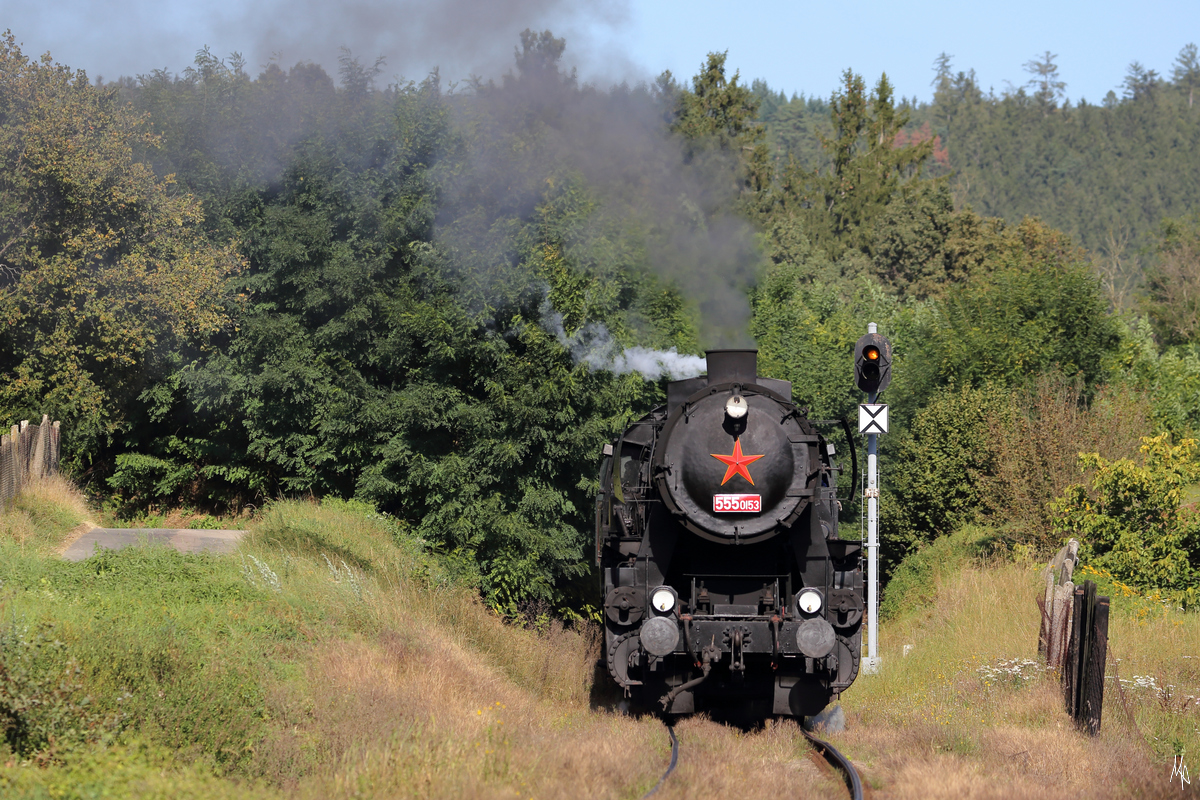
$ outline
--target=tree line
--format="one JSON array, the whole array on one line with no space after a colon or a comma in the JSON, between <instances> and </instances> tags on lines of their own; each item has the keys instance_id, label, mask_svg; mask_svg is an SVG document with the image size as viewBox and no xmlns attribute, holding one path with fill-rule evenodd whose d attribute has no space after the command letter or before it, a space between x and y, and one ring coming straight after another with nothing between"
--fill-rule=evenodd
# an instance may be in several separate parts
<instances>
[{"instance_id":1,"label":"tree line","mask_svg":"<svg viewBox=\"0 0 1200 800\"><path fill-rule=\"evenodd\" d=\"M1162 220L1195 213L1200 169L1192 155L1200 142L1200 107L1196 107L1200 78L1200 53L1194 43L1182 47L1166 76L1132 62L1121 85L1100 98L1068 100L1068 86L1053 53L1046 52L1024 64L1030 79L1024 86L1008 85L1000 92L982 86L974 70L955 70L952 56L942 53L933 65L932 102L902 99L899 105L912 115L907 136L935 141L940 156L929 163L931 175L946 175L957 206L970 206L983 215L1017 221L1031 215L1068 234L1098 256L1113 262L1122 279L1137 281ZM823 98L785 95L770 88L765 81L755 81L753 88L773 154L779 159L793 158L811 168L828 162L819 140L830 131L828 104Z\"/></svg>"},{"instance_id":2,"label":"tree line","mask_svg":"<svg viewBox=\"0 0 1200 800\"><path fill-rule=\"evenodd\" d=\"M896 342L896 380L887 397L903 425L885 440L893 558L970 520L990 518L1006 528L1005 546L1046 547L1054 521L1048 504L1078 478L1071 449L1088 446L1109 460L1134 456L1143 433L1186 438L1200 423L1194 301L1174 290L1179 275L1195 276L1200 226L1188 218L1159 221L1143 305L1119 314L1101 278L1097 256L1048 222L974 210L954 194L955 135L925 135L923 110L896 98L886 76L871 85L849 70L829 101L803 101L804 113L827 116L790 140L775 114L790 104L726 71L725 56L713 53L687 83L667 73L651 85L590 87L561 65L566 43L547 32L525 31L509 74L448 90L438 76L380 86L381 67L344 55L335 78L315 64L269 65L252 77L241 59L202 51L184 74L157 72L100 86L50 59L29 60L9 33L0 47L0 149L8 166L0 180L0 310L8 330L0 347L0 408L10 419L48 411L64 421L65 459L90 490L124 513L177 502L233 510L281 495L354 497L374 504L459 566L492 605L509 613L536 602L579 610L586 595L596 463L602 443L665 396L663 381L609 367L624 347L695 354L708 345L755 340L763 373L793 381L795 400L823 419L848 415L855 405L849 353L869 318Z\"/></svg>"}]
</instances>

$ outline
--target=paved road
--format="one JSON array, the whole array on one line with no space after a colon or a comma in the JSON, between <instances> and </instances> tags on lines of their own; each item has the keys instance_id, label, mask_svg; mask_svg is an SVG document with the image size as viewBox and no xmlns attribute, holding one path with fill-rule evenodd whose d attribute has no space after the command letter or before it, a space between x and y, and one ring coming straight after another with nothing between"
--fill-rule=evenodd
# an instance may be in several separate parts
<instances>
[{"instance_id":1,"label":"paved road","mask_svg":"<svg viewBox=\"0 0 1200 800\"><path fill-rule=\"evenodd\" d=\"M93 555L97 544L104 548L119 550L129 546L144 544L162 544L183 552L202 552L231 553L246 531L240 530L202 530L180 529L115 529L93 528L70 545L62 555L66 560L81 561Z\"/></svg>"}]
</instances>

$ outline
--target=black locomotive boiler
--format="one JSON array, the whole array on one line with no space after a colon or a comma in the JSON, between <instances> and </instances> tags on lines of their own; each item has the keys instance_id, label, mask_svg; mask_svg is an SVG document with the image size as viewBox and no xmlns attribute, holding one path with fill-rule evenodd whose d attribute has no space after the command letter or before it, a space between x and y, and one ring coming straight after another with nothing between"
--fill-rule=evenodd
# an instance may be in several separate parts
<instances>
[{"instance_id":1,"label":"black locomotive boiler","mask_svg":"<svg viewBox=\"0 0 1200 800\"><path fill-rule=\"evenodd\" d=\"M757 350L714 350L707 353L708 376L668 383L668 402L634 423L604 451L596 521L596 555L603 577L604 660L611 677L637 702L676 715L708 710L717 713L806 716L816 714L853 683L859 669L864 601L860 542L838 538L835 450L791 399L791 383L757 376Z\"/></svg>"}]
</instances>

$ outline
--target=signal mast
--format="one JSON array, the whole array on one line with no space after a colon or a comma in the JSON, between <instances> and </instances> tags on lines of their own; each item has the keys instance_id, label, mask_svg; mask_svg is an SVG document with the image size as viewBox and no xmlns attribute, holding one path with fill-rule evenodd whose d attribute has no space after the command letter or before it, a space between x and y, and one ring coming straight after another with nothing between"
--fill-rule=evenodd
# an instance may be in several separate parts
<instances>
[{"instance_id":1,"label":"signal mast","mask_svg":"<svg viewBox=\"0 0 1200 800\"><path fill-rule=\"evenodd\" d=\"M878 395L890 384L891 376L892 348L889 339L877 333L877 324L868 323L868 333L858 340L855 347L855 380L859 389L868 395L868 403L859 405L859 433L866 433L868 443L867 484L864 494L867 504L867 547L868 569L867 598L868 652L861 671L865 674L877 674L880 667L878 652L878 504L879 493L877 470L877 437L888 430L888 405L877 403Z\"/></svg>"}]
</instances>

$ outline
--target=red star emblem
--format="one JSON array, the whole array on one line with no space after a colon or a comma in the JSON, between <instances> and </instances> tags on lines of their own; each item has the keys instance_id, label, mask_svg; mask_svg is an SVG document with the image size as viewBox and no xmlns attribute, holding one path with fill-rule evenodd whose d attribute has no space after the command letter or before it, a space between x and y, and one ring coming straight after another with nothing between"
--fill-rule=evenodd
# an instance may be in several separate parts
<instances>
[{"instance_id":1,"label":"red star emblem","mask_svg":"<svg viewBox=\"0 0 1200 800\"><path fill-rule=\"evenodd\" d=\"M746 466L764 457L765 454L757 455L743 455L740 440L735 439L733 454L729 455L709 454L728 466L721 484L722 486L736 474L742 476L753 486L754 482Z\"/></svg>"}]
</instances>

